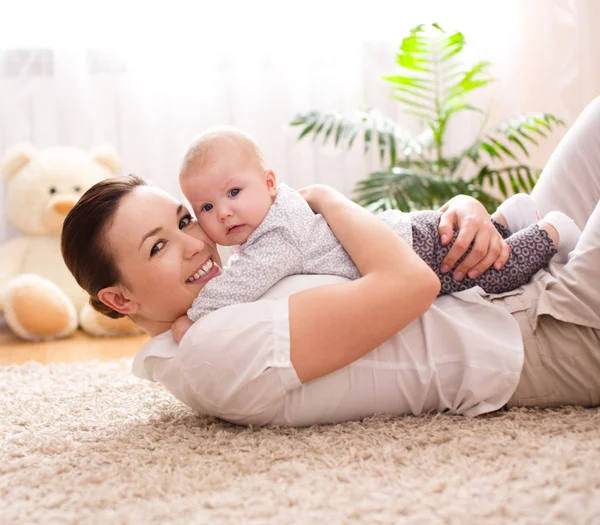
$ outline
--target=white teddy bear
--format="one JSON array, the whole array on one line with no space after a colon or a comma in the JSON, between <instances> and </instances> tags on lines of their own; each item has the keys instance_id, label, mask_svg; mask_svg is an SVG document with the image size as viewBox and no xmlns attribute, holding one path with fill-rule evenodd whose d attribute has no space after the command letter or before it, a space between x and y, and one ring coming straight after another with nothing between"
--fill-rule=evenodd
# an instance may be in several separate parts
<instances>
[{"instance_id":1,"label":"white teddy bear","mask_svg":"<svg viewBox=\"0 0 600 525\"><path fill-rule=\"evenodd\" d=\"M29 145L19 145L8 150L2 163L1 172L6 182L6 211L11 222L20 231L20 235L0 246L0 309L10 329L19 337L29 340L43 340L65 337L73 333L79 326L89 334L103 336L136 333L140 332L128 318L113 320L98 313L89 306L87 294L79 287L63 262L60 247L60 236L64 218L82 194L96 182L117 175L120 160L112 146L100 146L88 151L72 147L60 147L37 149Z\"/></svg>"}]
</instances>

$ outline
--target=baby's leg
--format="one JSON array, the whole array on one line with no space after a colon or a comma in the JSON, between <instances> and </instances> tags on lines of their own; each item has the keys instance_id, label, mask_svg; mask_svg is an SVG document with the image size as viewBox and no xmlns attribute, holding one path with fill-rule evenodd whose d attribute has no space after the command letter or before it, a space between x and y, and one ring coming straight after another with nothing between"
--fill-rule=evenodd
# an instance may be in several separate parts
<instances>
[{"instance_id":1,"label":"baby's leg","mask_svg":"<svg viewBox=\"0 0 600 525\"><path fill-rule=\"evenodd\" d=\"M447 247L442 246L438 232L439 224L442 213L435 211L427 211L415 211L410 213L411 221L413 244L412 242L413 249L436 273L440 278L445 275L439 272L439 267L442 261L450 249L458 234L458 230L455 230L452 242ZM492 222L496 229L505 240L511 236L511 231L504 225L500 222L492 218ZM469 253L470 248L463 257Z\"/></svg>"},{"instance_id":2,"label":"baby's leg","mask_svg":"<svg viewBox=\"0 0 600 525\"><path fill-rule=\"evenodd\" d=\"M441 243L438 229L442 213L435 211L415 211L410 213L412 232L412 248L419 256L437 275L442 285L440 295L462 290L472 287L470 280L456 281L452 276L452 272L444 273L440 273L440 266L442 261L446 256L458 235L458 230L454 231L452 242L445 246ZM502 235L508 233L504 227L495 221L496 226ZM471 251L470 247L457 264Z\"/></svg>"},{"instance_id":3,"label":"baby's leg","mask_svg":"<svg viewBox=\"0 0 600 525\"><path fill-rule=\"evenodd\" d=\"M415 211L410 213L412 233L412 247L422 260L426 262L431 269L435 271L438 277L442 278L444 274L440 274L439 267L444 255L448 251L444 251L439 238L438 228L442 213L435 211ZM455 230L453 240L455 240L458 232Z\"/></svg>"},{"instance_id":4,"label":"baby's leg","mask_svg":"<svg viewBox=\"0 0 600 525\"><path fill-rule=\"evenodd\" d=\"M493 217L492 216L491 220L496 229L503 239L506 239L511 236L511 232L508 227L503 224L497 220Z\"/></svg>"},{"instance_id":5,"label":"baby's leg","mask_svg":"<svg viewBox=\"0 0 600 525\"><path fill-rule=\"evenodd\" d=\"M475 279L466 278L461 282L465 285L459 289L454 282L449 285L444 293L449 293L476 286L480 286L488 293L501 293L513 290L527 283L536 272L548 265L551 258L557 253L557 249L549 233L538 225L534 224L510 236L507 241L511 249L509 258L505 266L500 271L492 267Z\"/></svg>"},{"instance_id":6,"label":"baby's leg","mask_svg":"<svg viewBox=\"0 0 600 525\"><path fill-rule=\"evenodd\" d=\"M539 216L536 203L529 194L516 194L503 202L492 216L493 220L499 221L512 232L516 233L538 222ZM547 213L540 223L553 236L559 237L554 242L558 249L556 261L563 263L567 261L570 253L578 242L581 232L573 220L560 211L554 211ZM548 224L553 228L547 229Z\"/></svg>"},{"instance_id":7,"label":"baby's leg","mask_svg":"<svg viewBox=\"0 0 600 525\"><path fill-rule=\"evenodd\" d=\"M461 291L476 286L481 286L487 293L499 293L514 289L528 282L532 275L548 264L549 260L556 252L556 248L548 232L542 229L537 225L533 225L510 236L507 240L511 248L511 254L505 266L500 270L491 268L475 279L466 278L460 281L453 279L451 273L442 274L439 270L441 262L447 254L456 238L459 232L455 231L452 242L444 247L439 240L438 227L441 214L437 212L425 211L411 212L413 240L413 249L429 266L438 276L442 285L440 295ZM496 224L500 232L506 234L506 231L501 224Z\"/></svg>"},{"instance_id":8,"label":"baby's leg","mask_svg":"<svg viewBox=\"0 0 600 525\"><path fill-rule=\"evenodd\" d=\"M531 225L537 222L539 218L536 202L529 194L520 193L512 196L507 199L499 206L497 210L491 217L502 221L510 231L514 233Z\"/></svg>"}]
</instances>

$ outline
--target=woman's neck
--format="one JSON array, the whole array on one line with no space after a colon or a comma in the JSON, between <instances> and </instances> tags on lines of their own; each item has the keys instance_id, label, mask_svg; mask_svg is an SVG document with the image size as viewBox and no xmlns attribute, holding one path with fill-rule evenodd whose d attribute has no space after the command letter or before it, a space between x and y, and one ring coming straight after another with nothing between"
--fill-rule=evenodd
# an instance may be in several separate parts
<instances>
[{"instance_id":1,"label":"woman's neck","mask_svg":"<svg viewBox=\"0 0 600 525\"><path fill-rule=\"evenodd\" d=\"M151 320L133 315L131 317L132 321L149 335L152 337L154 337L169 330L172 326L172 322Z\"/></svg>"}]
</instances>

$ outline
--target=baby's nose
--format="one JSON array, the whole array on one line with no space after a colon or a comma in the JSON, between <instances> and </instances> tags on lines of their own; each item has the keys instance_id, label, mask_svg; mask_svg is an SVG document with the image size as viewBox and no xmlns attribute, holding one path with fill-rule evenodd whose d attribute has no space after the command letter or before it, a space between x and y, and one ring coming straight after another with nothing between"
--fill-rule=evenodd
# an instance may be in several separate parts
<instances>
[{"instance_id":1,"label":"baby's nose","mask_svg":"<svg viewBox=\"0 0 600 525\"><path fill-rule=\"evenodd\" d=\"M223 220L227 218L232 216L232 213L230 209L228 208L220 208L218 214L220 220Z\"/></svg>"}]
</instances>

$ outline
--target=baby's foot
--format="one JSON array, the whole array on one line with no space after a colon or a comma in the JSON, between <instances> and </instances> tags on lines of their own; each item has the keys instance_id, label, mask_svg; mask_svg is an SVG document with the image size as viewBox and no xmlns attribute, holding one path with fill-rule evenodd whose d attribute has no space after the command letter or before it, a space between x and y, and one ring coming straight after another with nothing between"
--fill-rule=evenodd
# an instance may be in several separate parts
<instances>
[{"instance_id":1,"label":"baby's foot","mask_svg":"<svg viewBox=\"0 0 600 525\"><path fill-rule=\"evenodd\" d=\"M511 233L515 233L535 223L539 220L536 203L530 195L524 193L520 193L512 196L502 203L492 217L509 229Z\"/></svg>"},{"instance_id":2,"label":"baby's foot","mask_svg":"<svg viewBox=\"0 0 600 525\"><path fill-rule=\"evenodd\" d=\"M558 250L555 257L557 262L565 264L568 260L569 254L575 247L581 234L581 230L571 218L559 211L550 211L539 223L540 228L546 229L552 238L553 241ZM549 224L556 232L551 232L547 227ZM556 239L555 233L558 234L558 239Z\"/></svg>"}]
</instances>

